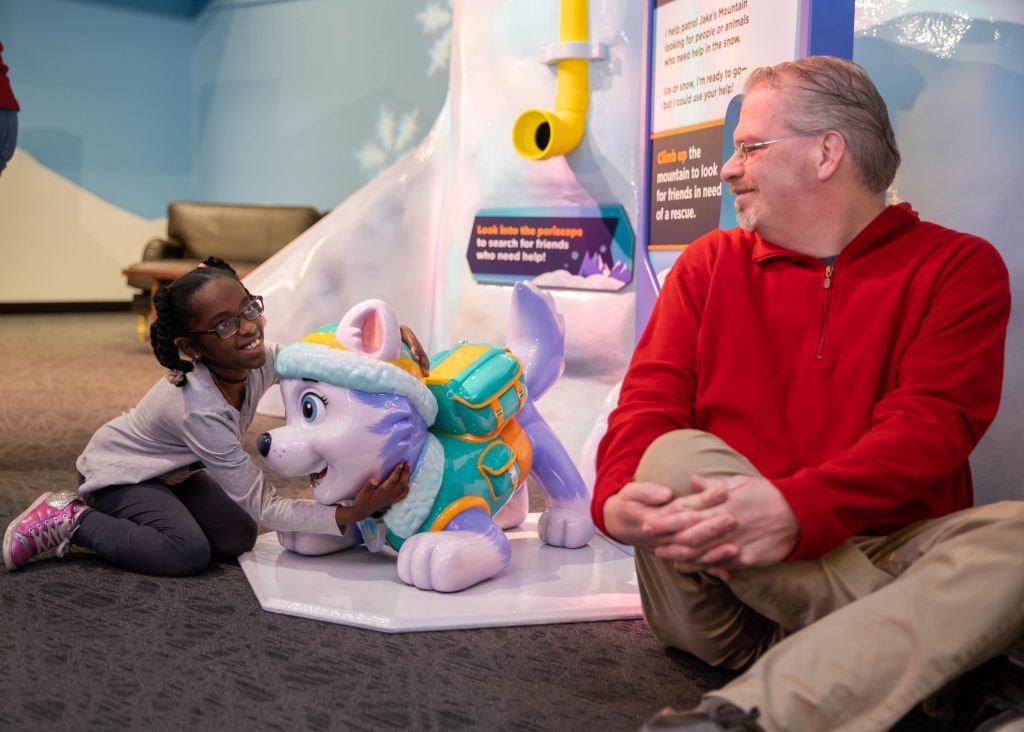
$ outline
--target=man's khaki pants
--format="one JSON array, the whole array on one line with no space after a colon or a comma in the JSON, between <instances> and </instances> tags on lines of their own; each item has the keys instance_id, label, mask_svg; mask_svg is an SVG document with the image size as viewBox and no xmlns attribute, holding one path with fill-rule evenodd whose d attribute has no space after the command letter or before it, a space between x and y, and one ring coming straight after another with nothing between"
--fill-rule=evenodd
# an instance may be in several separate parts
<instances>
[{"instance_id":1,"label":"man's khaki pants","mask_svg":"<svg viewBox=\"0 0 1024 732\"><path fill-rule=\"evenodd\" d=\"M726 583L706 574L680 574L669 562L637 549L635 557L645 619L661 642L691 653L712 665L746 672L714 694L744 708L759 707L766 730L819 731L886 730L915 705L964 672L1003 652L1024 636L1024 502L1004 502L958 512L942 518L916 523L885 537L859 537L846 541L821 559L793 561L737 573ZM747 460L715 436L693 429L664 434L650 446L637 470L637 480L667 485L679 496L691 493L689 476L760 475Z\"/></svg>"}]
</instances>

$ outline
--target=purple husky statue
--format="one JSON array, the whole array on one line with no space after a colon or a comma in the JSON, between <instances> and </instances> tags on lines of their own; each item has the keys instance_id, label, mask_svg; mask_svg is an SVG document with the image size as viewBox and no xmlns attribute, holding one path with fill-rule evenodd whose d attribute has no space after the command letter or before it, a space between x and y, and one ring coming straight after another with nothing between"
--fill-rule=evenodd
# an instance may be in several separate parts
<instances>
[{"instance_id":1,"label":"purple husky statue","mask_svg":"<svg viewBox=\"0 0 1024 732\"><path fill-rule=\"evenodd\" d=\"M297 553L320 556L362 543L375 552L385 545L398 552L398 575L403 582L422 589L448 592L461 590L499 574L510 562L510 545L502 530L521 524L527 513L526 478L531 475L544 494L547 506L537 526L540 539L550 546L577 548L587 544L595 532L589 513L589 495L573 461L533 404L562 375L564 352L564 326L549 295L526 283L515 286L506 348L465 342L434 356L426 379L401 342L397 317L383 301L369 300L354 306L338 323L322 327L279 352L277 363L288 424L260 436L257 444L270 469L286 475L309 474L313 496L326 506L350 501L366 477L385 475L403 461L411 464L410 493L377 519L364 520L341 536L279 532L280 544Z\"/></svg>"}]
</instances>

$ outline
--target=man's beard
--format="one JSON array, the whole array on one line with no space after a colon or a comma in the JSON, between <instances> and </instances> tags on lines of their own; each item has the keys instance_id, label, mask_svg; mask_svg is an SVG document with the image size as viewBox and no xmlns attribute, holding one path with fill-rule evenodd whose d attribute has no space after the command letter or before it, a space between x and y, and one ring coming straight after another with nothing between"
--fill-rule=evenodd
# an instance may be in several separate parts
<instances>
[{"instance_id":1,"label":"man's beard","mask_svg":"<svg viewBox=\"0 0 1024 732\"><path fill-rule=\"evenodd\" d=\"M758 220L756 209L751 207L741 210L738 204L735 204L738 224L744 229L748 231L755 231L757 226Z\"/></svg>"}]
</instances>

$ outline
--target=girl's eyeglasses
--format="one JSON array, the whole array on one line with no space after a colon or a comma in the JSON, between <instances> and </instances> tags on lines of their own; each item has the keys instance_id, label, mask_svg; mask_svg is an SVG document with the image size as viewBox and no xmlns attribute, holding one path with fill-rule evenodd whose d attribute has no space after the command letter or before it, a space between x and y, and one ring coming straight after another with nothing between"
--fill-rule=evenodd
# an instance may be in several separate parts
<instances>
[{"instance_id":1,"label":"girl's eyeglasses","mask_svg":"<svg viewBox=\"0 0 1024 732\"><path fill-rule=\"evenodd\" d=\"M188 332L193 335L204 334L214 334L223 339L228 339L238 332L242 317L250 321L254 321L262 315L264 311L263 296L253 296L249 304L237 315L221 321L211 330L193 331Z\"/></svg>"}]
</instances>

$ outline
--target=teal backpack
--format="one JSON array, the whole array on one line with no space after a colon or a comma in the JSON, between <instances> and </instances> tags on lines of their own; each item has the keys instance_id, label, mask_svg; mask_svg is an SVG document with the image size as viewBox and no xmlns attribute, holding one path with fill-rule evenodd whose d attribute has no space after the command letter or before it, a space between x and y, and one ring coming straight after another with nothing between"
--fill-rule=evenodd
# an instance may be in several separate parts
<instances>
[{"instance_id":1,"label":"teal backpack","mask_svg":"<svg viewBox=\"0 0 1024 732\"><path fill-rule=\"evenodd\" d=\"M527 396L523 375L522 362L507 349L484 344L462 343L452 349L442 351L434 356L426 385L438 402L438 412L432 429L434 433L477 441L493 437L521 410Z\"/></svg>"},{"instance_id":2,"label":"teal backpack","mask_svg":"<svg viewBox=\"0 0 1024 732\"><path fill-rule=\"evenodd\" d=\"M426 385L437 401L438 411L431 432L441 444L444 456L443 478L431 511L416 532L443 530L454 517L471 508L480 507L493 516L525 481L532 465L532 444L515 419L527 397L522 362L507 349L490 345L465 342L433 356ZM389 531L386 540L397 550L405 540Z\"/></svg>"}]
</instances>

